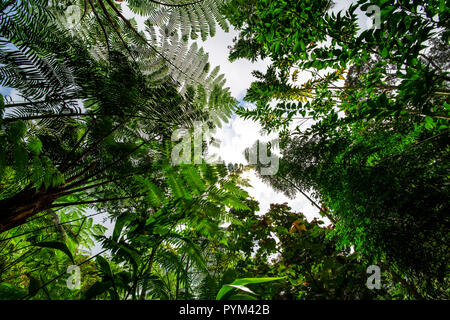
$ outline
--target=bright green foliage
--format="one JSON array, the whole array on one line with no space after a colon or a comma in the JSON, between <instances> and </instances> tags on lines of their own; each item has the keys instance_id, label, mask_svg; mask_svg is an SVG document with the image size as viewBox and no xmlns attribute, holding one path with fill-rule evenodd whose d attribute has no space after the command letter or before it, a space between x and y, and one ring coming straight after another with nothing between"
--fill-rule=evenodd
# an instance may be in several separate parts
<instances>
[{"instance_id":1,"label":"bright green foliage","mask_svg":"<svg viewBox=\"0 0 450 320\"><path fill-rule=\"evenodd\" d=\"M218 68L211 75L211 88L182 84L169 78L157 79L140 68L144 60L138 59L130 60L119 46L114 46L109 42L107 61L92 58L90 49L84 45L90 39L85 33L72 35L52 21L42 3L38 1L25 4L10 4L2 14L2 33L6 39L2 45L5 50L2 57L3 69L18 77L7 76L3 85L12 87L31 103L8 103L7 108L11 111L3 119L3 125L0 134L4 164L1 168L8 186L1 191L1 200L6 216L0 224L3 231L22 223L27 218L45 209L68 206L74 204L102 203L109 200L127 202L146 195L138 192L139 185L125 185L136 175L141 175L150 187L143 191L150 192L149 200L161 202L161 197L152 187L162 174L166 174L174 192L187 198L191 195L178 184L170 170L164 170L158 159L173 131L180 126L190 128L194 121L208 121L214 126L214 115L226 119L235 106L235 101L226 90L221 89L223 76L216 80ZM29 30L31 21L21 19L22 12L34 7L38 8L35 19L41 24L41 37L37 38ZM20 222L13 217L29 209ZM48 9L57 12L61 8L52 6ZM24 207L16 199L25 202Z\"/></svg>"},{"instance_id":2,"label":"bright green foliage","mask_svg":"<svg viewBox=\"0 0 450 320\"><path fill-rule=\"evenodd\" d=\"M240 294L234 294L233 296L233 291L239 290L253 295L256 294L248 288L247 285L252 284L257 284L270 282L285 279L281 277L275 278L265 277L267 278L247 278L237 279L230 284L224 285L219 292L216 299L219 300L226 300L228 297L232 299L243 299L247 298L251 300L256 297L245 294L244 295Z\"/></svg>"},{"instance_id":3,"label":"bright green foliage","mask_svg":"<svg viewBox=\"0 0 450 320\"><path fill-rule=\"evenodd\" d=\"M70 274L66 272L69 265L80 264L81 272L81 290L85 290L96 278L96 267L90 262L87 250L94 246L94 236L98 236L104 233L106 228L93 222L86 210L81 208L69 208L64 210L60 210L57 215L54 211L44 212L38 217L24 225L9 232L3 233L0 239L1 254L0 259L0 272L1 276L0 299L76 299L79 295L80 290L68 290L66 282Z\"/></svg>"},{"instance_id":4,"label":"bright green foliage","mask_svg":"<svg viewBox=\"0 0 450 320\"><path fill-rule=\"evenodd\" d=\"M329 1L234 1L224 10L233 25L241 29L241 34L230 54L230 59L245 58L251 59L269 57L274 61L266 73L254 73L260 80L252 84L245 99L256 103L259 109L240 113L247 117L259 120L269 129L284 128L297 115L319 117L332 116L334 112L342 111L355 118L380 119L391 117L415 117L429 122L433 120L445 130L448 117L444 104L448 96L446 66L433 63L448 56L446 45L448 34L445 22L448 16L448 10L434 2L415 3L401 6L387 1L371 3L381 8L381 21L385 22L380 29L370 29L360 32L356 23L355 9L366 10L369 5L365 0L336 15L328 10ZM367 70L357 75L358 80L343 86L338 82L345 79L346 70L350 68ZM313 76L301 85L296 84L299 73L305 71ZM425 16L414 12L420 4L427 10ZM281 99L275 107L269 107L268 102L273 99ZM438 23L432 19L439 16Z\"/></svg>"},{"instance_id":5,"label":"bright green foliage","mask_svg":"<svg viewBox=\"0 0 450 320\"><path fill-rule=\"evenodd\" d=\"M124 19L113 1L79 2L80 7L88 6L82 22L69 32L65 25L51 15L62 16L71 3L64 1L47 6L45 1L31 0L2 4L0 16L1 48L1 85L14 89L25 101L2 101L1 153L0 226L2 250L1 268L2 294L24 299L79 298L105 298L146 297L148 287L157 286L161 272L177 279L177 290L169 286L165 297L178 298L181 287L189 294L188 268L205 269L196 238L189 235L198 228L199 236L208 237L216 231L231 206L246 208L242 201L248 194L235 185L238 178L228 174L226 168L206 165L186 165L175 167L170 166L171 134L178 127L191 128L194 121L205 121L211 126L217 125L217 120L226 121L236 103L227 89L222 89L225 82L216 67L210 74L206 56L193 45L189 52L195 55L173 63L160 53L169 44L166 38L161 45L136 32L135 22ZM67 267L72 264L80 265L83 276L81 290L70 291L65 284ZM93 222L91 217L105 213L117 221L111 237L104 237L105 228ZM142 66L158 59L174 76L159 77ZM93 257L87 257L83 250L90 250L101 242L105 248ZM107 250L113 255L111 261L102 256ZM220 188L229 181L235 188ZM169 43L175 49L185 43ZM181 70L180 66L193 68Z\"/></svg>"},{"instance_id":6,"label":"bright green foliage","mask_svg":"<svg viewBox=\"0 0 450 320\"><path fill-rule=\"evenodd\" d=\"M2 42L2 85L15 89L27 102L8 101L6 106L11 112L3 114L0 135L2 142L2 175L0 197L2 210L0 218L2 252L0 269L2 299L8 296L20 299L129 299L147 298L172 299L193 297L192 275L208 273L203 255L204 241L217 233L230 208L247 208L243 200L249 195L238 186L240 179L223 166L191 165L171 166L172 132L179 127L191 128L195 121L204 121L212 128L228 118L236 103L227 90L222 88L225 82L217 67L210 73L207 56L193 44L184 60L177 56L179 44L187 49L185 42L170 42L168 33L161 43L145 42L111 5L105 12L101 6L110 1L97 1L88 10L84 21L71 33L51 19L48 10L55 14L63 12L69 3L62 2L57 6L44 7L40 0L10 4L1 10L1 31L6 41ZM70 290L66 285L67 267L74 264L81 268L82 280L80 289ZM170 76L159 77L141 66L157 59L171 72ZM106 214L115 224L111 236L106 236L104 227L93 223L91 216ZM152 51L158 46L178 57L178 61L172 62ZM83 27L90 32L99 28L111 29L111 37L101 40L101 34L81 32ZM99 253L89 258L84 251L103 246ZM33 10L32 20L23 19ZM89 44L97 44L98 53ZM136 44L136 52L129 47Z\"/></svg>"},{"instance_id":7,"label":"bright green foliage","mask_svg":"<svg viewBox=\"0 0 450 320\"><path fill-rule=\"evenodd\" d=\"M221 170L217 170L217 180L209 182L206 177L202 177L200 169L192 166L180 168L180 172L188 170L197 176L197 183L205 186L202 191L188 184L182 175L174 173L171 179L167 179L167 186L171 196L167 196L162 204L158 206L154 206L149 210L138 210L118 216L112 237L100 237L104 247L110 249L113 256L112 261L122 266L121 271L117 274L103 273L102 279L91 287L87 292L85 298L91 298L105 294L114 299L127 296L144 299L150 297L154 299L182 298L181 291L185 298L192 291L190 278L194 274L209 272L204 261L202 243L202 238L209 238L219 230L218 226L226 215L226 199L233 199L236 203L243 201L228 192L224 192L216 188L215 184L224 181L233 181L234 177ZM171 287L175 282L175 288Z\"/></svg>"},{"instance_id":8,"label":"bright green foliage","mask_svg":"<svg viewBox=\"0 0 450 320\"><path fill-rule=\"evenodd\" d=\"M110 300L181 299L441 299L449 298L449 144L449 11L444 1L357 1L340 13L333 11L333 1L227 0L182 0L148 1L81 0L71 1L20 0L0 2L0 85L15 98L0 96L0 299L106 299ZM259 121L267 131L280 130L282 157L277 175L260 177L287 196L305 195L330 223L326 228L318 219L310 221L284 204L272 204L268 212L259 216L259 204L242 188L250 186L243 176L243 169L205 163L172 165L171 152L177 143L170 140L175 130L183 127L192 138L196 122L214 130L231 117L237 106L218 67L211 67L207 53L192 40L214 36L217 26L228 31L228 22L240 32L230 53L230 60L270 58L271 64L266 72L255 72L256 81L249 87L245 100L256 103L256 108L236 110L242 117ZM365 13L371 4L380 7L381 28L363 29L356 22L358 9ZM367 289L367 266L374 264L382 267L382 290ZM81 288L69 289L69 266L81 268ZM128 19L129 11L145 19ZM302 126L313 119L312 125L305 131Z\"/></svg>"},{"instance_id":9,"label":"bright green foliage","mask_svg":"<svg viewBox=\"0 0 450 320\"><path fill-rule=\"evenodd\" d=\"M186 41L190 38L197 39L200 33L202 40L206 40L207 36L215 36L217 23L223 29L228 31L228 24L224 16L219 12L222 5L228 1L226 0L181 1L173 0L165 2L166 6L155 3L151 1L139 0L128 0L127 2L131 10L136 13L147 18L151 23L163 28L174 28L181 31L182 38Z\"/></svg>"},{"instance_id":10,"label":"bright green foliage","mask_svg":"<svg viewBox=\"0 0 450 320\"><path fill-rule=\"evenodd\" d=\"M336 225L335 231L328 236L336 239L340 249L355 246L356 251L367 265L385 262L410 297L448 298L448 233L449 223L448 154L449 88L448 7L441 1L417 1L406 3L395 1L359 1L339 13L332 11L329 1L236 1L230 2L224 11L233 26L241 31L230 54L231 59L246 58L250 60L268 57L273 61L266 73L254 72L257 79L247 91L246 101L256 102L256 108L251 110L239 109L239 114L260 122L268 130L281 130L282 161L276 177L262 177L276 188L292 196L298 191L311 192L322 201L323 209ZM356 9L366 12L371 4L380 7L380 27L364 30L357 23ZM315 120L308 129L303 129L304 122Z\"/></svg>"},{"instance_id":11,"label":"bright green foliage","mask_svg":"<svg viewBox=\"0 0 450 320\"><path fill-rule=\"evenodd\" d=\"M436 278L445 283L448 264L448 251L444 244L448 242L448 200L448 187L446 186L448 165L443 159L448 158L447 140L443 137L438 137L427 143L417 143L414 147L404 145L407 141L408 135L387 133L383 125L366 125L354 130L340 130L339 134L296 138L290 139L283 150L284 157L280 163L280 170L277 175L269 179L274 186L291 194L298 188L305 190L314 190L323 201L323 205L336 222L335 236L339 239L340 247L355 246L355 250L371 264L383 260L390 263L392 267L398 269L419 287L431 294L438 296L444 293L445 285L431 284ZM430 167L429 162L434 160L434 165Z\"/></svg>"}]
</instances>

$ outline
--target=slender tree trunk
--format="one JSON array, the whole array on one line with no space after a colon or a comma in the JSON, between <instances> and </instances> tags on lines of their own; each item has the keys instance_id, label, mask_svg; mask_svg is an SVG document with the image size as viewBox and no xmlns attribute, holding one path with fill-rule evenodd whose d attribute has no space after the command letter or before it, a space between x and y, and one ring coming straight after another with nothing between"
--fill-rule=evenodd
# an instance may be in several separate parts
<instances>
[{"instance_id":1,"label":"slender tree trunk","mask_svg":"<svg viewBox=\"0 0 450 320\"><path fill-rule=\"evenodd\" d=\"M291 181L281 176L278 177L289 184L302 194L305 197L317 208L318 208L321 213L330 220L331 223L333 223L333 225L336 225L336 221L325 209L320 206L311 198L302 190L298 187Z\"/></svg>"}]
</instances>

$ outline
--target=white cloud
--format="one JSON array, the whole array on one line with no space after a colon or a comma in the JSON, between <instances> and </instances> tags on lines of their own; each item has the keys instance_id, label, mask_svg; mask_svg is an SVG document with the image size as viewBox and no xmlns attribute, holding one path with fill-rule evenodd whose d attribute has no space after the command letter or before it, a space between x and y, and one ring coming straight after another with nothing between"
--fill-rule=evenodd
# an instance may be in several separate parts
<instances>
[{"instance_id":1,"label":"white cloud","mask_svg":"<svg viewBox=\"0 0 450 320\"><path fill-rule=\"evenodd\" d=\"M227 82L226 86L230 87L230 91L234 97L240 100L245 96L246 90L251 82L256 79L250 73L255 70L265 71L270 61L267 59L253 63L246 60L241 59L232 63L228 59L229 50L228 47L233 44L233 38L237 37L238 32L231 27L230 28L230 32L227 33L219 28L218 29L215 36L199 43L209 55L209 60L212 67L219 65L222 73L226 75Z\"/></svg>"},{"instance_id":2,"label":"white cloud","mask_svg":"<svg viewBox=\"0 0 450 320\"><path fill-rule=\"evenodd\" d=\"M303 213L309 221L315 218L315 217L320 218L328 224L329 220L320 217L319 210L300 194L298 194L293 200L281 193L276 191L260 179L254 171L249 172L244 174L244 177L249 179L252 188L245 188L247 192L257 200L260 204L260 209L259 214L264 214L269 210L270 204L275 203L280 204L287 203L294 211Z\"/></svg>"},{"instance_id":3,"label":"white cloud","mask_svg":"<svg viewBox=\"0 0 450 320\"><path fill-rule=\"evenodd\" d=\"M228 59L229 48L226 48L232 44L232 39L237 36L237 32L233 30L229 33L222 31L218 31L215 37L209 39L203 43L204 49L209 52L210 62L212 66L219 65L227 80L227 85L235 98L242 100L245 95L246 90L255 79L250 73L254 70L265 71L269 63L268 60L252 63L246 60L241 60L231 63ZM276 132L269 135L261 135L262 128L260 124L250 120L246 120L237 116L233 116L227 124L226 124L215 133L215 138L221 140L221 144L219 149L214 151L227 163L247 163L244 156L244 150L253 145L256 140L267 141L271 140L277 137ZM253 171L245 174L252 186L253 187L245 189L260 203L260 214L266 213L269 209L271 203L287 203L294 211L303 212L309 221L316 217L320 217L319 210L315 207L305 198L299 194L294 199L290 199L283 194L276 191L264 182Z\"/></svg>"},{"instance_id":4,"label":"white cloud","mask_svg":"<svg viewBox=\"0 0 450 320\"><path fill-rule=\"evenodd\" d=\"M231 120L214 134L215 138L221 141L220 149L215 152L227 163L240 163L245 164L246 162L244 155L245 149L251 147L257 140L268 141L276 138L278 136L274 133L270 135L261 135L261 128L260 124L250 120L246 120L240 117L234 116Z\"/></svg>"}]
</instances>

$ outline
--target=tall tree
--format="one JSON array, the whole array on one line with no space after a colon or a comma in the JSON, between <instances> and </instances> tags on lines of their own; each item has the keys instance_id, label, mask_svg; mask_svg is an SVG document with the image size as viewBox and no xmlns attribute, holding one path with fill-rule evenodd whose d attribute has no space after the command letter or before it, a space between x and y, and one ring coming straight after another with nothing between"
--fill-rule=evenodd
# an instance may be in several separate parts
<instances>
[{"instance_id":1,"label":"tall tree","mask_svg":"<svg viewBox=\"0 0 450 320\"><path fill-rule=\"evenodd\" d=\"M248 90L246 100L256 103L256 109L238 111L243 117L259 120L267 130L281 129L282 158L278 175L266 178L273 186L290 194L312 191L323 204L318 207L336 222L335 235L343 248L353 245L369 264L378 262L389 268L413 298L447 296L448 292L441 282L448 283L448 185L448 129L449 81L446 57L448 53L448 8L441 2L361 1L338 13L330 10L329 1L232 1L224 10L231 24L241 31L230 54L231 59L246 58L251 60L268 57L273 61L266 73L254 72L258 79ZM356 10L367 11L372 4L380 8L380 27L363 30L357 25ZM304 122L316 120L308 129L301 129Z\"/></svg>"},{"instance_id":2,"label":"tall tree","mask_svg":"<svg viewBox=\"0 0 450 320\"><path fill-rule=\"evenodd\" d=\"M2 11L2 61L3 85L17 90L25 101L7 103L3 114L2 129L1 171L5 187L2 194L1 204L4 209L1 216L0 232L25 223L27 219L44 210L72 205L136 199L145 196L116 186L118 182L123 182L135 175L159 176L152 163L156 163L158 155L175 128L180 126L191 127L194 120L210 121L212 126L228 116L235 105L235 101L223 86L223 76L216 80L218 69L210 74L211 87L192 86L193 82L184 83L184 90L179 91L179 83L169 77L157 78L141 69L142 60L133 60L119 47L108 43L108 60L94 59L88 49L86 36L72 35L55 23L52 17L53 6L48 9L41 1L6 3ZM206 74L204 58L200 69ZM197 64L198 56L194 56L192 63Z\"/></svg>"}]
</instances>

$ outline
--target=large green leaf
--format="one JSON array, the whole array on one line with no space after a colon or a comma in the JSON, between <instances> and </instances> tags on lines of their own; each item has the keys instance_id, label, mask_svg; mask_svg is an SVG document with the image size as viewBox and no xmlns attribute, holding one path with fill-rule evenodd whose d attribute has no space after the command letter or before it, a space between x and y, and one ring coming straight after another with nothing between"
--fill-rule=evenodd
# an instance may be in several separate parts
<instances>
[{"instance_id":1,"label":"large green leaf","mask_svg":"<svg viewBox=\"0 0 450 320\"><path fill-rule=\"evenodd\" d=\"M112 239L117 242L119 239L123 229L125 225L128 221L129 219L128 215L123 215L117 218L113 232Z\"/></svg>"},{"instance_id":2,"label":"large green leaf","mask_svg":"<svg viewBox=\"0 0 450 320\"><path fill-rule=\"evenodd\" d=\"M99 264L101 269L105 275L109 276L111 279L113 276L113 275L108 261L104 258L102 256L98 256L96 259L97 263Z\"/></svg>"},{"instance_id":3,"label":"large green leaf","mask_svg":"<svg viewBox=\"0 0 450 320\"><path fill-rule=\"evenodd\" d=\"M35 137L28 143L27 147L35 154L38 155L42 152L41 151L43 146L42 143L39 138Z\"/></svg>"},{"instance_id":4,"label":"large green leaf","mask_svg":"<svg viewBox=\"0 0 450 320\"><path fill-rule=\"evenodd\" d=\"M104 293L108 290L113 286L113 282L110 280L106 281L99 281L93 284L86 292L83 297L83 300L89 300L96 297L97 296Z\"/></svg>"},{"instance_id":5,"label":"large green leaf","mask_svg":"<svg viewBox=\"0 0 450 320\"><path fill-rule=\"evenodd\" d=\"M264 277L262 278L243 278L234 280L231 284L224 285L219 291L216 298L218 300L223 300L227 299L234 290L238 289L247 293L254 293L245 286L252 284L256 284L270 282L280 280L286 277Z\"/></svg>"}]
</instances>

